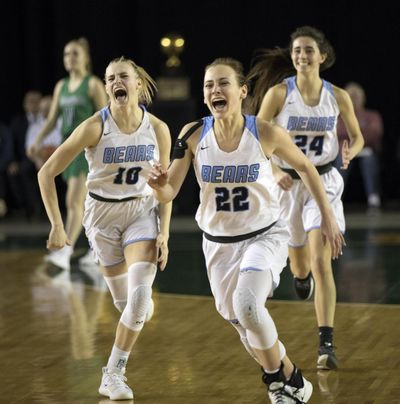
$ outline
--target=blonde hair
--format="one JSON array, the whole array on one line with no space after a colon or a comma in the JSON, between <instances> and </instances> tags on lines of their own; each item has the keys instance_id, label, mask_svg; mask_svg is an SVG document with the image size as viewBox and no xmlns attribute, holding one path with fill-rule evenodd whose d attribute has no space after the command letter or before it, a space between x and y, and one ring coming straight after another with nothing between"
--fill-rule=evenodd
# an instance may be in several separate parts
<instances>
[{"instance_id":1,"label":"blonde hair","mask_svg":"<svg viewBox=\"0 0 400 404\"><path fill-rule=\"evenodd\" d=\"M75 44L81 47L83 50L86 57L86 63L85 67L88 73L92 73L92 63L91 59L89 42L86 37L81 37L79 38L70 40L66 45L66 46L70 44Z\"/></svg>"},{"instance_id":2,"label":"blonde hair","mask_svg":"<svg viewBox=\"0 0 400 404\"><path fill-rule=\"evenodd\" d=\"M138 77L142 81L142 86L140 87L139 98L139 102L148 105L152 102L152 99L157 90L156 83L146 71L142 67L137 65L133 60L121 56L121 57L113 59L108 66L114 63L127 63L132 66Z\"/></svg>"}]
</instances>

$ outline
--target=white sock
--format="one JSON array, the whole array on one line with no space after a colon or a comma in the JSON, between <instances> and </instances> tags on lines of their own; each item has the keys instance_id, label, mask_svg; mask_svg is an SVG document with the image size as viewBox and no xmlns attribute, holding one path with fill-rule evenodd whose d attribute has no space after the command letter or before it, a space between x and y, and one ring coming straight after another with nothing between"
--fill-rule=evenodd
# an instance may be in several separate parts
<instances>
[{"instance_id":1,"label":"white sock","mask_svg":"<svg viewBox=\"0 0 400 404\"><path fill-rule=\"evenodd\" d=\"M123 351L121 350L114 345L112 349L111 354L108 360L107 367L108 369L112 369L118 371L116 372L124 373L125 369L130 353L131 352Z\"/></svg>"},{"instance_id":2,"label":"white sock","mask_svg":"<svg viewBox=\"0 0 400 404\"><path fill-rule=\"evenodd\" d=\"M272 370L267 370L264 368L263 367L264 372L268 374L273 374L279 372L280 368Z\"/></svg>"},{"instance_id":3,"label":"white sock","mask_svg":"<svg viewBox=\"0 0 400 404\"><path fill-rule=\"evenodd\" d=\"M55 250L54 251L59 254L61 255L70 256L73 254L73 247L69 245L65 244L61 249Z\"/></svg>"}]
</instances>

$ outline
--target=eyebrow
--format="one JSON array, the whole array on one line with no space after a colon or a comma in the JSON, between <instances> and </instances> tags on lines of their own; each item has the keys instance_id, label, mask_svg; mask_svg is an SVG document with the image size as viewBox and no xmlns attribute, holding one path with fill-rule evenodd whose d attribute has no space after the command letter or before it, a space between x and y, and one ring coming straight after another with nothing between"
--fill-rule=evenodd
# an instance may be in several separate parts
<instances>
[{"instance_id":1,"label":"eyebrow","mask_svg":"<svg viewBox=\"0 0 400 404\"><path fill-rule=\"evenodd\" d=\"M125 71L121 71L123 72L112 73L108 74L107 78L108 77L118 75L127 74L129 73Z\"/></svg>"},{"instance_id":2,"label":"eyebrow","mask_svg":"<svg viewBox=\"0 0 400 404\"><path fill-rule=\"evenodd\" d=\"M204 82L206 83L216 81L224 80L228 80L230 78L226 77L223 77L219 78L215 79L217 80L213 80L211 79Z\"/></svg>"},{"instance_id":3,"label":"eyebrow","mask_svg":"<svg viewBox=\"0 0 400 404\"><path fill-rule=\"evenodd\" d=\"M314 49L314 47L310 45L306 45L308 46L304 46L305 49ZM302 48L302 46L298 45L298 46L293 47L293 49L298 49Z\"/></svg>"}]
</instances>

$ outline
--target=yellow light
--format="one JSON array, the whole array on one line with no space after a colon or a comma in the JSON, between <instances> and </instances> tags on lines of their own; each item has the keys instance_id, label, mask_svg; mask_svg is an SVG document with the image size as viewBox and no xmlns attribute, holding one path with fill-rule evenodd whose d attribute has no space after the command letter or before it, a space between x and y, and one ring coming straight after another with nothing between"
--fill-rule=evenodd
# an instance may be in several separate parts
<instances>
[{"instance_id":1,"label":"yellow light","mask_svg":"<svg viewBox=\"0 0 400 404\"><path fill-rule=\"evenodd\" d=\"M175 39L174 43L176 47L180 47L184 46L185 41L184 40L183 38L178 38L176 39Z\"/></svg>"},{"instance_id":2,"label":"yellow light","mask_svg":"<svg viewBox=\"0 0 400 404\"><path fill-rule=\"evenodd\" d=\"M165 47L169 47L171 44L171 39L166 37L165 37L161 39L161 46Z\"/></svg>"}]
</instances>

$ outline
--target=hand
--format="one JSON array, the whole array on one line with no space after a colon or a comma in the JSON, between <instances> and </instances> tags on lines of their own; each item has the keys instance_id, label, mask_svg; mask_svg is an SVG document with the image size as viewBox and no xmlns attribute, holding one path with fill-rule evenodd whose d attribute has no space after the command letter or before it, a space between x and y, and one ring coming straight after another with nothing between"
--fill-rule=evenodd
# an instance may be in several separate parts
<instances>
[{"instance_id":1,"label":"hand","mask_svg":"<svg viewBox=\"0 0 400 404\"><path fill-rule=\"evenodd\" d=\"M26 150L26 154L29 159L33 160L33 159L38 157L39 153L39 145L35 143L34 143Z\"/></svg>"},{"instance_id":2,"label":"hand","mask_svg":"<svg viewBox=\"0 0 400 404\"><path fill-rule=\"evenodd\" d=\"M350 163L350 150L348 140L344 140L343 143L341 152L342 156L342 165L340 168L344 170L346 170L348 167Z\"/></svg>"},{"instance_id":3,"label":"hand","mask_svg":"<svg viewBox=\"0 0 400 404\"><path fill-rule=\"evenodd\" d=\"M293 183L293 178L287 173L281 170L277 171L279 172L274 173L274 176L277 183L280 188L286 191L287 191L292 187Z\"/></svg>"},{"instance_id":4,"label":"hand","mask_svg":"<svg viewBox=\"0 0 400 404\"><path fill-rule=\"evenodd\" d=\"M168 241L166 237L161 233L159 233L156 240L156 246L159 252L158 255L158 261L161 272L165 269L168 259L168 255L169 251L168 246Z\"/></svg>"},{"instance_id":5,"label":"hand","mask_svg":"<svg viewBox=\"0 0 400 404\"><path fill-rule=\"evenodd\" d=\"M343 247L346 246L345 240L343 235L340 230L335 219L332 216L325 220L322 218L321 227L321 232L323 240L324 246L328 240L331 248L331 259L337 259L342 253Z\"/></svg>"},{"instance_id":6,"label":"hand","mask_svg":"<svg viewBox=\"0 0 400 404\"><path fill-rule=\"evenodd\" d=\"M66 234L63 226L53 226L50 231L48 240L47 241L47 249L51 250L56 249L60 249L64 247L66 245L71 245L71 243Z\"/></svg>"},{"instance_id":7,"label":"hand","mask_svg":"<svg viewBox=\"0 0 400 404\"><path fill-rule=\"evenodd\" d=\"M152 169L149 174L149 177L147 182L149 186L156 190L161 188L167 183L168 173L167 175L167 170L164 170L161 164L157 162L153 164Z\"/></svg>"}]
</instances>

